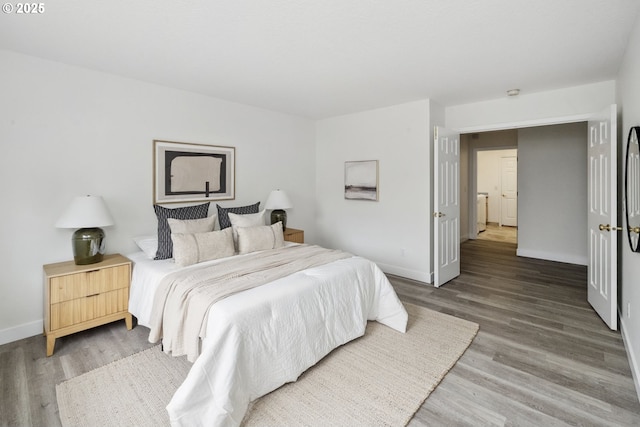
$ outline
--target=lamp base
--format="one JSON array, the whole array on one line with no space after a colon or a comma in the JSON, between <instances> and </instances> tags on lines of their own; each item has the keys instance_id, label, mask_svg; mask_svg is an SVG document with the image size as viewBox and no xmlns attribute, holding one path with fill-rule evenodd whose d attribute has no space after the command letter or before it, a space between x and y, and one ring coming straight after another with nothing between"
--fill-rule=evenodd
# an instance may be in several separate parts
<instances>
[{"instance_id":1,"label":"lamp base","mask_svg":"<svg viewBox=\"0 0 640 427\"><path fill-rule=\"evenodd\" d=\"M75 231L72 236L72 242L74 261L76 265L86 265L100 262L103 260L105 247L104 242L105 232L100 228L94 227L96 228L82 228Z\"/></svg>"},{"instance_id":2,"label":"lamp base","mask_svg":"<svg viewBox=\"0 0 640 427\"><path fill-rule=\"evenodd\" d=\"M287 216L285 211L281 209L276 209L271 212L271 224L274 224L280 221L282 222L283 230L284 232L286 229Z\"/></svg>"}]
</instances>

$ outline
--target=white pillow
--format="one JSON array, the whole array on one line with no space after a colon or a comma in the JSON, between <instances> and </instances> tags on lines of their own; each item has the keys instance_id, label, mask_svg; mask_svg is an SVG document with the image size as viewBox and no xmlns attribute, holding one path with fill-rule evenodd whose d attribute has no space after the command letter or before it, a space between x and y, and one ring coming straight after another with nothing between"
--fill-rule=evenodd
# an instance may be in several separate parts
<instances>
[{"instance_id":1,"label":"white pillow","mask_svg":"<svg viewBox=\"0 0 640 427\"><path fill-rule=\"evenodd\" d=\"M212 214L212 216L200 219L182 220L172 218L168 218L167 221L171 230L171 233L200 233L213 231L217 216Z\"/></svg>"},{"instance_id":2,"label":"white pillow","mask_svg":"<svg viewBox=\"0 0 640 427\"><path fill-rule=\"evenodd\" d=\"M202 233L172 233L171 237L173 244L173 255L174 261L177 265L182 267L202 262L231 256L235 254L235 250L232 233L230 228L219 231L213 231Z\"/></svg>"},{"instance_id":3,"label":"white pillow","mask_svg":"<svg viewBox=\"0 0 640 427\"><path fill-rule=\"evenodd\" d=\"M260 212L252 214L240 214L228 213L229 219L233 227L243 227L264 226L265 224L264 216L266 211L262 210Z\"/></svg>"},{"instance_id":4,"label":"white pillow","mask_svg":"<svg viewBox=\"0 0 640 427\"><path fill-rule=\"evenodd\" d=\"M142 236L134 237L134 241L139 248L143 251L148 258L154 259L157 251L158 242L158 238L154 234L149 236Z\"/></svg>"},{"instance_id":5,"label":"white pillow","mask_svg":"<svg viewBox=\"0 0 640 427\"><path fill-rule=\"evenodd\" d=\"M238 238L237 229L241 227L249 227L264 226L265 224L264 216L266 211L263 210L259 212L254 214L240 214L228 213L229 219L232 225L234 241L236 242L236 249L237 247L237 242Z\"/></svg>"},{"instance_id":6,"label":"white pillow","mask_svg":"<svg viewBox=\"0 0 640 427\"><path fill-rule=\"evenodd\" d=\"M284 246L284 239L283 235L282 222L278 222L270 226L244 227L237 228L238 240L238 250L240 254L244 254L256 251L262 250L279 248Z\"/></svg>"}]
</instances>

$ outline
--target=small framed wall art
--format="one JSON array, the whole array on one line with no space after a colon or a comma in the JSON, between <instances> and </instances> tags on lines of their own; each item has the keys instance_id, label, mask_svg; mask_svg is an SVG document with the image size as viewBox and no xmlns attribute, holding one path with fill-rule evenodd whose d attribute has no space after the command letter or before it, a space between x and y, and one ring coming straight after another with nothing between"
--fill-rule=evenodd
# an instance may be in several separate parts
<instances>
[{"instance_id":1,"label":"small framed wall art","mask_svg":"<svg viewBox=\"0 0 640 427\"><path fill-rule=\"evenodd\" d=\"M349 161L345 162L345 199L354 200L363 200L378 201L378 160L370 160L368 161Z\"/></svg>"},{"instance_id":2,"label":"small framed wall art","mask_svg":"<svg viewBox=\"0 0 640 427\"><path fill-rule=\"evenodd\" d=\"M154 204L194 202L222 200L235 199L235 147L229 147L154 140Z\"/></svg>"}]
</instances>

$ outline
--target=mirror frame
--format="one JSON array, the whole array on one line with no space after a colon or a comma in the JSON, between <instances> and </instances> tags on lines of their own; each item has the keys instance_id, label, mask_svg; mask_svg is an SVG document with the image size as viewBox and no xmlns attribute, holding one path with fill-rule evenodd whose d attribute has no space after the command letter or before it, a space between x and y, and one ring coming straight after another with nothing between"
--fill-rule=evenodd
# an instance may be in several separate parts
<instances>
[{"instance_id":1,"label":"mirror frame","mask_svg":"<svg viewBox=\"0 0 640 427\"><path fill-rule=\"evenodd\" d=\"M635 145L640 144L640 126L635 126L630 128L627 143L625 161L625 213L626 217L628 241L632 252L640 252L640 224L632 226L629 222L630 216L640 217L636 211L631 216L631 209L630 204L638 205L640 201L640 153L635 160L635 165L633 165L633 161L630 150L633 136L635 136ZM630 198L630 191L635 191L636 194L632 194ZM636 205L636 210L639 208Z\"/></svg>"}]
</instances>

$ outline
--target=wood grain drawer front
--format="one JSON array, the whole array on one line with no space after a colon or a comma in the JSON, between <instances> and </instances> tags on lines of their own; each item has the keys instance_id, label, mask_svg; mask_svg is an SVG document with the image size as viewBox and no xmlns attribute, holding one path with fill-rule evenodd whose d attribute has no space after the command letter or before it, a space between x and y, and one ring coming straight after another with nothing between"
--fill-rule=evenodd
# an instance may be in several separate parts
<instances>
[{"instance_id":1,"label":"wood grain drawer front","mask_svg":"<svg viewBox=\"0 0 640 427\"><path fill-rule=\"evenodd\" d=\"M123 319L128 330L133 328L132 316L128 310L132 263L129 259L119 254L107 254L101 262L88 265L77 265L73 260L43 265L45 302L44 328L46 337L46 355L51 356L54 352L56 339L78 332Z\"/></svg>"},{"instance_id":2,"label":"wood grain drawer front","mask_svg":"<svg viewBox=\"0 0 640 427\"><path fill-rule=\"evenodd\" d=\"M50 320L50 326L51 330L55 330L109 315L120 312L126 312L128 308L129 291L127 287L111 291L98 294L61 302L51 305Z\"/></svg>"},{"instance_id":3,"label":"wood grain drawer front","mask_svg":"<svg viewBox=\"0 0 640 427\"><path fill-rule=\"evenodd\" d=\"M304 242L304 232L303 230L288 228L284 231L284 240L286 241L303 244Z\"/></svg>"},{"instance_id":4,"label":"wood grain drawer front","mask_svg":"<svg viewBox=\"0 0 640 427\"><path fill-rule=\"evenodd\" d=\"M70 301L89 296L101 294L115 290L120 289L128 288L130 277L130 264L112 267L55 277L50 278L50 302L52 305L61 302Z\"/></svg>"}]
</instances>

